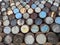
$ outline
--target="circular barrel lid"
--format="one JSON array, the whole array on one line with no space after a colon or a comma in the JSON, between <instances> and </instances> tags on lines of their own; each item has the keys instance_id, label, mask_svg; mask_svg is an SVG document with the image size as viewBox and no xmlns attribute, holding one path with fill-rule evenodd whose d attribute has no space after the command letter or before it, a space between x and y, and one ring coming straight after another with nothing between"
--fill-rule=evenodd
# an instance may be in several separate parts
<instances>
[{"instance_id":1,"label":"circular barrel lid","mask_svg":"<svg viewBox=\"0 0 60 45\"><path fill-rule=\"evenodd\" d=\"M13 14L12 14L8 16L9 20L11 20L15 19L15 15Z\"/></svg>"},{"instance_id":2,"label":"circular barrel lid","mask_svg":"<svg viewBox=\"0 0 60 45\"><path fill-rule=\"evenodd\" d=\"M25 8L28 10L30 7L30 5L26 4Z\"/></svg>"},{"instance_id":3,"label":"circular barrel lid","mask_svg":"<svg viewBox=\"0 0 60 45\"><path fill-rule=\"evenodd\" d=\"M44 8L44 4L39 3L41 4L37 5L42 9Z\"/></svg>"},{"instance_id":4,"label":"circular barrel lid","mask_svg":"<svg viewBox=\"0 0 60 45\"><path fill-rule=\"evenodd\" d=\"M47 15L45 11L41 11L39 14L40 19L41 18L45 18Z\"/></svg>"},{"instance_id":5,"label":"circular barrel lid","mask_svg":"<svg viewBox=\"0 0 60 45\"><path fill-rule=\"evenodd\" d=\"M51 3L47 2L46 4L45 2L45 6L49 8L51 7Z\"/></svg>"},{"instance_id":6,"label":"circular barrel lid","mask_svg":"<svg viewBox=\"0 0 60 45\"><path fill-rule=\"evenodd\" d=\"M24 36L22 33L18 33L20 34L16 34L13 38L13 41L14 45L19 45L23 42Z\"/></svg>"},{"instance_id":7,"label":"circular barrel lid","mask_svg":"<svg viewBox=\"0 0 60 45\"><path fill-rule=\"evenodd\" d=\"M29 8L28 11L29 14L32 14L34 12L32 8Z\"/></svg>"},{"instance_id":8,"label":"circular barrel lid","mask_svg":"<svg viewBox=\"0 0 60 45\"><path fill-rule=\"evenodd\" d=\"M19 32L19 27L18 26L14 26L13 28L12 26L12 33L14 34L18 34Z\"/></svg>"},{"instance_id":9,"label":"circular barrel lid","mask_svg":"<svg viewBox=\"0 0 60 45\"><path fill-rule=\"evenodd\" d=\"M36 42L40 44L42 44L46 43L46 36L42 33L38 32L36 35Z\"/></svg>"},{"instance_id":10,"label":"circular barrel lid","mask_svg":"<svg viewBox=\"0 0 60 45\"><path fill-rule=\"evenodd\" d=\"M48 24L52 24L54 21L52 17L46 17L45 22Z\"/></svg>"},{"instance_id":11,"label":"circular barrel lid","mask_svg":"<svg viewBox=\"0 0 60 45\"><path fill-rule=\"evenodd\" d=\"M8 18L7 14L6 16L5 14L3 17L3 20L7 20Z\"/></svg>"},{"instance_id":12,"label":"circular barrel lid","mask_svg":"<svg viewBox=\"0 0 60 45\"><path fill-rule=\"evenodd\" d=\"M16 13L15 17L17 18L15 19L19 19L22 18L22 14L20 13Z\"/></svg>"},{"instance_id":13,"label":"circular barrel lid","mask_svg":"<svg viewBox=\"0 0 60 45\"><path fill-rule=\"evenodd\" d=\"M25 22L24 21L26 20L22 19L18 19L20 20L17 20L17 24L20 26L24 24Z\"/></svg>"},{"instance_id":14,"label":"circular barrel lid","mask_svg":"<svg viewBox=\"0 0 60 45\"><path fill-rule=\"evenodd\" d=\"M12 26L16 26L16 21L18 20L14 19L13 19L10 21L11 25Z\"/></svg>"},{"instance_id":15,"label":"circular barrel lid","mask_svg":"<svg viewBox=\"0 0 60 45\"><path fill-rule=\"evenodd\" d=\"M26 20L26 22L28 25L32 25L33 23L33 19L29 18Z\"/></svg>"},{"instance_id":16,"label":"circular barrel lid","mask_svg":"<svg viewBox=\"0 0 60 45\"><path fill-rule=\"evenodd\" d=\"M52 11L56 12L57 10L57 6L53 5L55 6L51 6L51 11Z\"/></svg>"},{"instance_id":17,"label":"circular barrel lid","mask_svg":"<svg viewBox=\"0 0 60 45\"><path fill-rule=\"evenodd\" d=\"M52 31L56 33L60 33L60 25L56 24L51 24L51 27Z\"/></svg>"},{"instance_id":18,"label":"circular barrel lid","mask_svg":"<svg viewBox=\"0 0 60 45\"><path fill-rule=\"evenodd\" d=\"M53 44L57 44L59 40L57 35L55 33L51 32L50 32L46 34L48 42L52 43Z\"/></svg>"},{"instance_id":19,"label":"circular barrel lid","mask_svg":"<svg viewBox=\"0 0 60 45\"><path fill-rule=\"evenodd\" d=\"M33 9L35 9L37 7L36 4L32 4L31 7Z\"/></svg>"},{"instance_id":20,"label":"circular barrel lid","mask_svg":"<svg viewBox=\"0 0 60 45\"><path fill-rule=\"evenodd\" d=\"M36 13L39 13L41 11L40 7L36 7L35 10Z\"/></svg>"},{"instance_id":21,"label":"circular barrel lid","mask_svg":"<svg viewBox=\"0 0 60 45\"><path fill-rule=\"evenodd\" d=\"M24 19L28 19L29 18L29 14L28 13L24 13L23 16Z\"/></svg>"},{"instance_id":22,"label":"circular barrel lid","mask_svg":"<svg viewBox=\"0 0 60 45\"><path fill-rule=\"evenodd\" d=\"M25 35L25 43L28 44L33 44L35 39L34 40L34 35L35 34L29 33Z\"/></svg>"},{"instance_id":23,"label":"circular barrel lid","mask_svg":"<svg viewBox=\"0 0 60 45\"><path fill-rule=\"evenodd\" d=\"M36 19L38 15L39 14L33 13L32 13L30 17L33 19Z\"/></svg>"},{"instance_id":24,"label":"circular barrel lid","mask_svg":"<svg viewBox=\"0 0 60 45\"><path fill-rule=\"evenodd\" d=\"M21 8L20 11L22 14L26 13L26 8Z\"/></svg>"},{"instance_id":25,"label":"circular barrel lid","mask_svg":"<svg viewBox=\"0 0 60 45\"><path fill-rule=\"evenodd\" d=\"M60 24L60 17L56 17L55 19L55 23Z\"/></svg>"},{"instance_id":26,"label":"circular barrel lid","mask_svg":"<svg viewBox=\"0 0 60 45\"><path fill-rule=\"evenodd\" d=\"M44 6L43 11L45 11L47 14L49 12L49 8L45 7Z\"/></svg>"},{"instance_id":27,"label":"circular barrel lid","mask_svg":"<svg viewBox=\"0 0 60 45\"><path fill-rule=\"evenodd\" d=\"M10 21L8 20L4 20L3 23L4 26L8 26L10 23Z\"/></svg>"},{"instance_id":28,"label":"circular barrel lid","mask_svg":"<svg viewBox=\"0 0 60 45\"><path fill-rule=\"evenodd\" d=\"M40 28L42 33L50 32L49 31L50 29L48 25L44 24L41 24Z\"/></svg>"},{"instance_id":29,"label":"circular barrel lid","mask_svg":"<svg viewBox=\"0 0 60 45\"><path fill-rule=\"evenodd\" d=\"M7 26L8 27L4 27L4 33L9 34L10 34L11 30L11 28Z\"/></svg>"},{"instance_id":30,"label":"circular barrel lid","mask_svg":"<svg viewBox=\"0 0 60 45\"><path fill-rule=\"evenodd\" d=\"M6 44L10 44L12 41L12 37L9 35L7 35L4 40L5 45Z\"/></svg>"},{"instance_id":31,"label":"circular barrel lid","mask_svg":"<svg viewBox=\"0 0 60 45\"><path fill-rule=\"evenodd\" d=\"M42 24L42 19L38 18L35 19L35 24L38 25Z\"/></svg>"},{"instance_id":32,"label":"circular barrel lid","mask_svg":"<svg viewBox=\"0 0 60 45\"><path fill-rule=\"evenodd\" d=\"M39 31L39 27L36 25L32 25L31 28L31 32L36 33Z\"/></svg>"},{"instance_id":33,"label":"circular barrel lid","mask_svg":"<svg viewBox=\"0 0 60 45\"><path fill-rule=\"evenodd\" d=\"M22 25L21 27L21 31L22 33L26 33L29 32L29 26L27 25Z\"/></svg>"},{"instance_id":34,"label":"circular barrel lid","mask_svg":"<svg viewBox=\"0 0 60 45\"><path fill-rule=\"evenodd\" d=\"M18 8L14 8L13 11L15 14L19 12L19 9Z\"/></svg>"}]
</instances>

